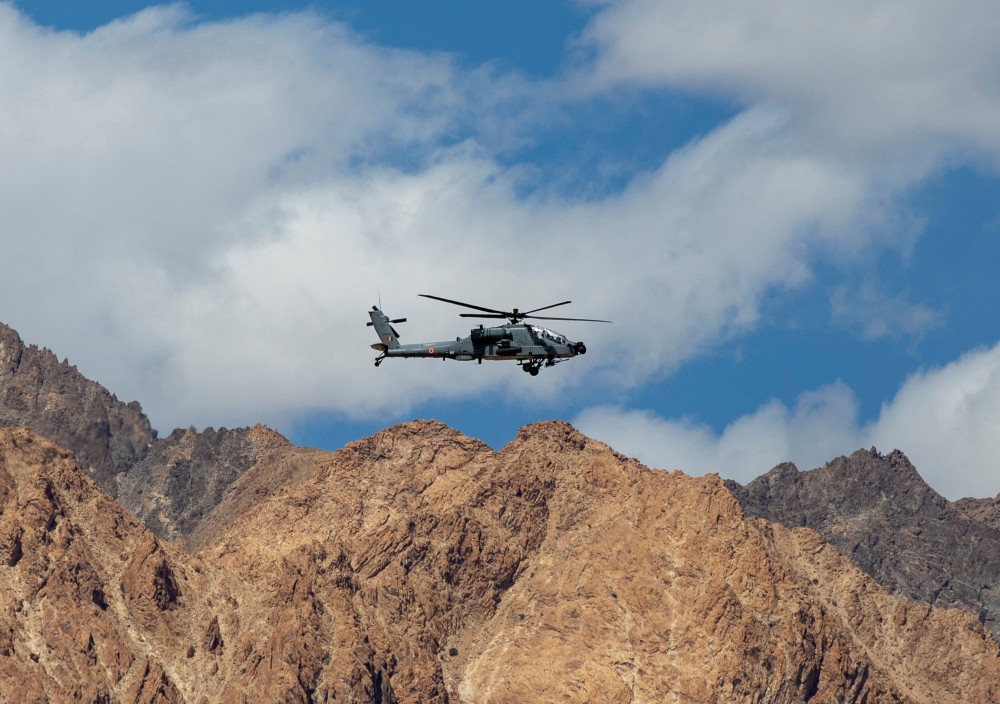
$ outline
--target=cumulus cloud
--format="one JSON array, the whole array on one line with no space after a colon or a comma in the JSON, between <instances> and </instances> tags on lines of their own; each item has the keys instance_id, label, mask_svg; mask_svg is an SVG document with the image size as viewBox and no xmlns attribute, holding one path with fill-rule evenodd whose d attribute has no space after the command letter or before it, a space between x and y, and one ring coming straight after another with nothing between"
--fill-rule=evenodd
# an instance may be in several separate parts
<instances>
[{"instance_id":1,"label":"cumulus cloud","mask_svg":"<svg viewBox=\"0 0 1000 704\"><path fill-rule=\"evenodd\" d=\"M838 3L809 0L790 5L778 1L701 3L691 0L612 0L603 4L580 41L595 57L583 81L597 88L624 83L675 86L697 91L708 90L748 105L774 101L795 112L798 126L816 144L827 143L863 159L882 159L890 154L907 163L939 156L942 149L987 149L994 161L1000 152L1000 123L994 118L1000 108L1000 87L995 80L1000 64L1000 50L995 39L1000 28L1000 10L987 0L974 0L945 6L930 0L912 2L851 0Z\"/></svg>"},{"instance_id":2,"label":"cumulus cloud","mask_svg":"<svg viewBox=\"0 0 1000 704\"><path fill-rule=\"evenodd\" d=\"M719 434L708 426L685 418L667 419L645 410L629 410L613 406L598 406L583 411L573 422L581 431L603 441L653 467L665 469L680 469L692 474L715 472L745 484L782 461L793 461L803 468L812 468L855 446L862 436L857 427L857 402L852 390L839 382L802 395L792 409L773 399L755 411L732 422Z\"/></svg>"},{"instance_id":3,"label":"cumulus cloud","mask_svg":"<svg viewBox=\"0 0 1000 704\"><path fill-rule=\"evenodd\" d=\"M398 51L367 45L344 27L307 13L269 17L261 15L219 23L195 23L181 5L150 9L82 35L36 27L9 4L0 4L0 38L10 57L0 67L0 85L11 107L0 116L0 145L6 157L0 171L4 258L19 265L5 269L2 288L8 307L4 315L22 334L71 356L87 372L126 397L149 398L150 410L164 422L213 422L197 412L191 368L216 368L237 351L277 344L259 335L268 308L260 305L268 280L284 279L283 289L295 289L297 270L313 252L264 273L236 299L226 269L248 251L263 251L287 234L272 225L286 194L319 182L333 185L371 163L420 164L428 146L448 142L469 103L447 57ZM239 328L238 338L192 364L184 333L211 341ZM251 416L260 410L229 405L218 423ZM318 315L301 329L331 324L330 316ZM326 272L331 278L358 268L347 263ZM291 349L306 342L301 334L283 340ZM234 306L226 316L215 311L223 299ZM293 299L278 315L298 309ZM350 220L336 224L341 231L351 227ZM221 395L233 391L230 376Z\"/></svg>"},{"instance_id":4,"label":"cumulus cloud","mask_svg":"<svg viewBox=\"0 0 1000 704\"><path fill-rule=\"evenodd\" d=\"M714 345L755 328L764 297L808 285L817 257L848 261L863 251L897 244L894 198L918 176L897 179L894 170L805 136L803 114L820 115L867 54L852 58L821 52L804 63L825 66L838 80L818 81L821 68L795 76L786 66L804 62L801 45L751 33L744 8L727 19L675 2L640 26L641 2L602 5L583 40L598 48L596 63L561 82L536 83L488 69L460 70L448 56L375 46L341 24L307 12L199 23L180 6L152 8L83 35L40 28L10 5L0 3L0 40L6 49L0 80L7 108L0 117L2 239L6 261L17 262L0 280L4 318L28 339L57 349L122 397L140 399L158 427L194 424L290 423L296 415L319 409L358 415L401 412L422 401L492 392L522 399L552 397L572 385L621 390L665 374ZM746 109L610 194L574 198L531 181L530 164L510 163L511 150L547 120L569 119L584 93L634 81L679 83L700 92L718 86L745 99ZM524 309L573 296L568 315L614 319L615 326L558 325L570 338L587 340L590 353L575 375L547 374L534 381L483 365L386 364L373 373L365 314L380 289L390 314L409 317L404 339L447 339L466 331L455 310L414 296L423 292ZM681 50L711 27L741 38L733 53ZM989 143L991 131L940 117L936 134L967 135L966 143ZM888 58L869 67L883 81L910 58L909 49L888 43ZM651 27L672 33L667 51L642 44ZM838 138L881 140L876 131L841 125ZM912 133L930 134L929 117L916 115ZM968 76L991 67L992 48ZM738 68L754 52L757 72ZM765 7L764 28L778 17Z\"/></svg>"},{"instance_id":5,"label":"cumulus cloud","mask_svg":"<svg viewBox=\"0 0 1000 704\"><path fill-rule=\"evenodd\" d=\"M66 352L88 373L125 396L140 398L158 424L279 422L312 407L367 414L386 410L386 397L399 409L429 397L473 393L496 384L495 374L444 373L405 365L378 378L362 373L368 340L363 314L381 284L411 318L417 291L458 295L474 282L479 296L523 307L548 304L553 291L578 291L579 315L614 318L619 329L639 331L648 345L637 354L630 335L599 329L565 331L597 342L590 367L606 384L629 385L671 369L700 350L755 325L760 297L772 287L796 287L809 279L809 258L849 227L871 237L859 213L870 211L864 175L804 155L785 141L781 111L753 110L671 156L660 168L606 198L578 201L537 190L524 197L521 170L498 164L493 130L477 131L476 110L493 111L527 87L505 76L459 75L446 57L372 47L340 25L307 13L197 24L179 7L153 8L82 36L35 27L9 5L1 5L0 31L19 61L4 63L0 83L16 111L6 114L2 140L6 252L23 264L1 285L23 303L10 316L25 336ZM429 306L416 335L441 338L462 332L453 313ZM530 393L544 393L571 381L553 374ZM395 394L373 393L401 376ZM519 393L523 381L507 378L508 392Z\"/></svg>"},{"instance_id":6,"label":"cumulus cloud","mask_svg":"<svg viewBox=\"0 0 1000 704\"><path fill-rule=\"evenodd\" d=\"M878 418L866 423L860 423L855 392L840 382L801 395L792 409L773 399L752 413L732 421L720 433L688 419L667 419L648 411L609 406L592 407L580 413L574 422L580 430L655 468L681 469L694 474L715 472L745 484L780 462L793 461L801 470L813 469L836 457L862 447L875 446L884 452L902 448L927 483L951 501L963 497L990 497L1000 492L1000 433L1000 343L992 348L971 352L943 367L921 371L906 379L893 400L884 404Z\"/></svg>"},{"instance_id":7,"label":"cumulus cloud","mask_svg":"<svg viewBox=\"0 0 1000 704\"><path fill-rule=\"evenodd\" d=\"M1000 344L991 348L972 351L944 367L921 371L908 378L892 401L884 405L876 422L866 430L871 442L880 447L898 447L904 450L927 481L948 498L993 496L1000 492L1000 371Z\"/></svg>"}]
</instances>

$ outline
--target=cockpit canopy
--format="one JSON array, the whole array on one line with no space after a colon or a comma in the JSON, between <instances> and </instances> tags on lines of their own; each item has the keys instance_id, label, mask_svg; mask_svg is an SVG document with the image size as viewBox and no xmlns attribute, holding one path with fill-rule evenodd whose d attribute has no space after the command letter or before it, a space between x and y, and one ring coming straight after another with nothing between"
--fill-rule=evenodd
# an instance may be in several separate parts
<instances>
[{"instance_id":1,"label":"cockpit canopy","mask_svg":"<svg viewBox=\"0 0 1000 704\"><path fill-rule=\"evenodd\" d=\"M560 333L538 326L530 325L529 327L532 333L536 338L546 340L563 345L568 345L569 343L568 339Z\"/></svg>"}]
</instances>

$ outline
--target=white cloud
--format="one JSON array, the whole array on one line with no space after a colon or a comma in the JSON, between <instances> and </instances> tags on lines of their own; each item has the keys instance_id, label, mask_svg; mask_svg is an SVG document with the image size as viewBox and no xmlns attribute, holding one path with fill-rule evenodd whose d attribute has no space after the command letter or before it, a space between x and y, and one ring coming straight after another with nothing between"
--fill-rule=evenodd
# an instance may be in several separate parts
<instances>
[{"instance_id":1,"label":"white cloud","mask_svg":"<svg viewBox=\"0 0 1000 704\"><path fill-rule=\"evenodd\" d=\"M550 397L570 383L621 389L666 373L719 342L754 329L765 294L807 285L817 256L846 258L897 242L893 198L901 184L868 161L820 149L802 138L800 107L774 99L794 91L758 87L730 58L660 55L623 56L626 33L645 31L626 17L629 5L608 6L587 34L603 49L592 84L671 70L703 90L702 74L744 88L753 107L667 158L659 168L632 181L618 194L574 200L539 187L524 197L526 168L503 166L497 155L526 137L568 86L537 84L487 70L460 72L446 56L388 49L367 43L342 25L308 13L197 23L180 7L153 8L85 35L39 29L8 4L0 4L0 87L8 107L0 116L2 242L6 261L19 263L0 278L1 315L26 338L56 349L124 398L139 398L157 425L282 423L313 408L363 415L485 391L522 398ZM380 287L390 314L409 317L406 339L446 339L466 331L457 311L414 297L424 291L489 305L531 307L573 297L566 315L614 319L614 326L557 325L566 335L587 340L590 351L571 376L556 370L539 378L471 365L384 364L375 374L364 315ZM779 43L772 49L792 61L799 55ZM654 62L640 71L622 67L640 59ZM831 71L851 73L830 54Z\"/></svg>"},{"instance_id":2,"label":"white cloud","mask_svg":"<svg viewBox=\"0 0 1000 704\"><path fill-rule=\"evenodd\" d=\"M601 440L653 467L665 469L680 469L692 474L714 472L745 484L782 461L794 461L802 468L814 468L849 448L854 449L862 435L857 429L857 403L852 391L840 382L800 396L793 410L774 400L763 405L756 411L731 422L719 435L706 425L686 419L664 419L651 412L604 406L587 409L575 419L574 424L584 433Z\"/></svg>"},{"instance_id":3,"label":"white cloud","mask_svg":"<svg viewBox=\"0 0 1000 704\"><path fill-rule=\"evenodd\" d=\"M987 0L969 0L945 5L931 0L851 0L836 3L808 0L791 5L775 0L749 3L737 1L706 3L690 0L613 0L606 2L584 33L581 43L595 50L594 64L585 75L592 87L629 83L675 86L697 91L709 90L749 105L775 101L796 114L797 126L816 144L829 143L862 159L884 159L889 154L907 162L935 156L942 149L987 149L995 160L1000 153L1000 86L995 79L1000 65L1000 45L994 40L1000 30L1000 7Z\"/></svg>"},{"instance_id":4,"label":"white cloud","mask_svg":"<svg viewBox=\"0 0 1000 704\"><path fill-rule=\"evenodd\" d=\"M328 404L346 412L385 411L389 402L403 407L432 395L472 394L499 386L525 394L523 375L487 375L478 370L385 365L374 380L366 351L372 333L358 322L380 285L394 296L385 303L391 315L411 318L403 334L410 339L447 339L468 329L451 308L413 298L420 291L485 302L512 297L521 308L549 303L553 291L580 291L572 314L614 318L615 326L555 325L560 330L594 344L577 375L549 374L528 393L546 392L593 372L607 383L628 386L671 369L719 340L754 327L759 300L771 286L794 287L808 280L808 252L826 247L826 238L862 209L864 188L849 176L812 161L776 152L774 116L750 114L672 157L662 169L617 197L586 203L515 196L516 177L474 153L453 149L425 171L409 175L385 168L329 179L308 189L286 189L246 227L269 235L228 249L217 261L213 277L185 291L180 305L166 312L177 353L171 375L202 389L220 387L212 397L235 402L227 387L260 397L236 408L287 405L288 412ZM240 384L274 357L274 339L283 340L281 367L251 390ZM174 381L169 393L188 393ZM385 384L389 378L399 387L393 393Z\"/></svg>"},{"instance_id":5,"label":"white cloud","mask_svg":"<svg viewBox=\"0 0 1000 704\"><path fill-rule=\"evenodd\" d=\"M760 297L771 287L796 287L809 279L809 258L849 226L870 238L858 214L868 209L864 175L813 158L785 143L781 113L753 110L672 156L661 168L612 197L577 202L546 193L520 197L521 169L499 167L479 133L455 145L456 123L484 105L492 109L526 87L502 76L458 75L445 58L368 46L341 26L307 14L197 24L176 7L148 10L83 36L39 29L6 4L0 7L0 33L19 59L0 70L0 86L18 112L7 116L0 144L6 156L0 175L7 253L24 265L0 285L23 302L10 319L26 338L51 345L125 398L139 398L158 425L245 423L263 419L279 423L306 409L324 407L347 413L384 412L390 398L398 409L431 397L473 393L495 385L499 374L386 365L373 376L363 315L379 285L394 295L390 309L411 317L409 339L450 337L466 330L453 311L426 302L417 310L415 293L429 292L524 308L552 302L553 292L573 292L576 316L613 318L616 327L561 326L570 336L595 341L582 372L604 373L605 383L629 385L674 368L700 350L755 325ZM548 393L570 379L556 373L533 385L530 394ZM505 374L507 393L525 393L521 376ZM647 344L635 353L635 335Z\"/></svg>"},{"instance_id":6,"label":"white cloud","mask_svg":"<svg viewBox=\"0 0 1000 704\"><path fill-rule=\"evenodd\" d=\"M176 358L191 354L178 329L202 320L201 338L217 338L219 322L205 313L215 306L226 262L238 259L242 250L267 247L277 235L263 211L302 185L328 181L373 160L413 159L453 129L453 105L466 102L447 58L367 46L343 27L307 13L195 24L181 6L150 9L82 36L34 27L9 4L0 4L0 39L7 57L0 67L0 86L8 106L0 117L0 200L4 259L19 265L5 269L0 289L11 306L3 315L26 336L69 355L86 372L126 397L148 398L153 417L167 422L221 422L251 418L262 409L230 406L218 421L197 412L201 401L178 392L194 386L189 367L222 365L233 350L221 348L185 369ZM262 312L250 289L230 313L229 329L240 329L236 350L255 346ZM269 272L295 281L295 270ZM328 324L325 316L310 321L309 327ZM285 341L292 347L303 342L301 334ZM207 405L217 409L227 404L217 397Z\"/></svg>"},{"instance_id":7,"label":"white cloud","mask_svg":"<svg viewBox=\"0 0 1000 704\"><path fill-rule=\"evenodd\" d=\"M757 410L728 424L721 433L687 419L666 419L648 411L601 406L584 410L573 422L582 432L605 442L653 467L684 470L695 475L712 471L745 484L782 461L792 461L802 470L814 469L837 456L850 453L860 447L875 446L884 452L902 448L926 482L951 501L965 496L988 497L1000 493L1000 369L1000 343L990 349L971 352L943 367L924 371L907 378L892 401L884 404L877 420L860 424L855 393L840 382L801 395L792 410L774 399Z\"/></svg>"},{"instance_id":8,"label":"white cloud","mask_svg":"<svg viewBox=\"0 0 1000 704\"><path fill-rule=\"evenodd\" d=\"M941 493L951 499L967 496L984 497L1000 494L1000 381L1000 344L991 348L970 352L944 367L922 371L908 378L892 401L884 405L879 418L867 432L873 443L880 447L898 447L904 450L925 479Z\"/></svg>"}]
</instances>

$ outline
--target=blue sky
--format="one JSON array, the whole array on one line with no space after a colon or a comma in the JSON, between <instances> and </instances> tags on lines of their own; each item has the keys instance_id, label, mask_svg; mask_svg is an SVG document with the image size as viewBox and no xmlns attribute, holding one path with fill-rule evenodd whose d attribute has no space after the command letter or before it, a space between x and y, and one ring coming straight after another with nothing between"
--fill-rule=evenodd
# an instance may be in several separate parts
<instances>
[{"instance_id":1,"label":"blue sky","mask_svg":"<svg viewBox=\"0 0 1000 704\"><path fill-rule=\"evenodd\" d=\"M158 429L269 423L299 443L333 448L402 420L430 416L500 448L527 422L558 417L654 467L720 474L746 482L785 459L807 469L863 446L904 450L931 485L950 499L1000 493L1000 315L996 306L1000 257L1000 46L1000 11L990 3L806 2L800 4L621 0L597 3L191 2L187 4L0 2L0 84L8 107L0 115L3 268L0 316L28 341L50 347L124 399L138 399ZM470 322L420 292L496 307L532 308L572 298L565 315L614 319L611 327L569 323L553 327L588 344L589 354L530 378L511 365L391 361L374 369L365 312L379 297L407 342L465 335Z\"/></svg>"}]
</instances>

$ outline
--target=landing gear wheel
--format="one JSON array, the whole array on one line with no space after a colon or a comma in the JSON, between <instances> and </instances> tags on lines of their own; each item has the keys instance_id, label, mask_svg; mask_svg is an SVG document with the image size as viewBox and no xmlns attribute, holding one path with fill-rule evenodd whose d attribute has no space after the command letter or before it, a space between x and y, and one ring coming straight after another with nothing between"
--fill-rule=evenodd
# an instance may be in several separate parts
<instances>
[{"instance_id":1,"label":"landing gear wheel","mask_svg":"<svg viewBox=\"0 0 1000 704\"><path fill-rule=\"evenodd\" d=\"M528 370L531 376L537 376L539 372L539 368L534 366L528 368Z\"/></svg>"}]
</instances>

